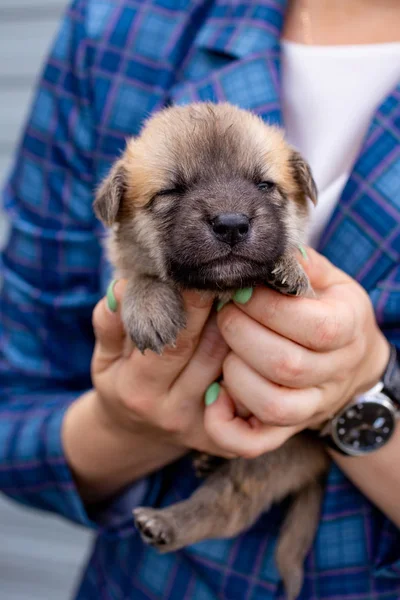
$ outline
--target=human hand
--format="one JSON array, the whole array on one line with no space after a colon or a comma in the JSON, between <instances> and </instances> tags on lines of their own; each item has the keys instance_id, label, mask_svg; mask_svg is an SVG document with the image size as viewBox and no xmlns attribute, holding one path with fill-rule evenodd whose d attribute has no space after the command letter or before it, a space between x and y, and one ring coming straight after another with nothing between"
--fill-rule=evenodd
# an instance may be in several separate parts
<instances>
[{"instance_id":1,"label":"human hand","mask_svg":"<svg viewBox=\"0 0 400 600\"><path fill-rule=\"evenodd\" d=\"M379 381L389 359L389 345L376 323L373 308L368 296L360 285L313 250L308 250L309 261L301 260L316 293L315 299L288 297L266 288L256 289L249 300L243 304L244 294L221 310L217 320L220 330L231 350L223 365L223 385L215 402L208 406L205 416L205 430L217 445L228 451L246 457L253 457L278 447L290 437L305 428L318 427L331 417L354 396L369 389Z\"/></svg>"},{"instance_id":2,"label":"human hand","mask_svg":"<svg viewBox=\"0 0 400 600\"><path fill-rule=\"evenodd\" d=\"M188 327L180 333L175 348L165 348L162 357L147 350L144 356L135 348L129 356L122 355L126 338L120 318L119 308L126 284L122 279L114 285L111 305L116 309L113 313L107 306L106 298L102 299L94 309L93 322L96 338L96 344L92 362L92 380L97 393L97 408L109 426L117 432L126 431L141 435L146 444L165 442L187 449L195 449L224 456L224 451L211 441L204 428L204 394L208 386L221 374L223 361L229 351L219 331L215 315L211 315L212 300L191 291L183 294Z\"/></svg>"}]
</instances>

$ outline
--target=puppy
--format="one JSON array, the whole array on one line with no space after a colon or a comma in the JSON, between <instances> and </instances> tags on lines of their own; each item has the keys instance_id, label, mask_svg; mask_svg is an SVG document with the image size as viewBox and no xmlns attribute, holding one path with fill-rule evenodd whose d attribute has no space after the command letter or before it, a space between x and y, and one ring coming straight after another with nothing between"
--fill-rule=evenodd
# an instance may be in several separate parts
<instances>
[{"instance_id":1,"label":"puppy","mask_svg":"<svg viewBox=\"0 0 400 600\"><path fill-rule=\"evenodd\" d=\"M126 149L98 190L94 204L95 213L110 229L109 254L118 276L128 280L122 307L122 319L128 336L142 353L147 349L160 354L166 345L173 345L185 322L181 291L185 289L201 290L225 301L229 300L237 289L249 286L268 285L286 294L302 296L312 294L309 279L295 257L299 246L304 244L309 211L308 200L317 203L317 191L309 166L296 151L286 143L282 131L265 123L253 114L228 104L201 103L164 109L148 120L139 137L128 141ZM134 511L136 524L144 540L165 553L207 538L232 537L251 526L272 504L294 493L294 500L285 520L277 546L276 559L289 598L296 598L302 585L304 560L315 534L323 488L320 481L330 462L321 444L305 433L293 437L279 449L252 460L239 459L222 461L188 500L161 510L141 508ZM197 461L198 470L212 471L213 461L201 456Z\"/></svg>"}]
</instances>

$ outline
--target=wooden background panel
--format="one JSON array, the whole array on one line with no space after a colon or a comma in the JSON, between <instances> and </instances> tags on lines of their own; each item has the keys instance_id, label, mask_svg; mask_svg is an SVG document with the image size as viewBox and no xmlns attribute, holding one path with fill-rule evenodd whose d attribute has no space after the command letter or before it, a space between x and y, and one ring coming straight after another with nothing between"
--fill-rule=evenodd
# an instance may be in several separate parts
<instances>
[{"instance_id":1,"label":"wooden background panel","mask_svg":"<svg viewBox=\"0 0 400 600\"><path fill-rule=\"evenodd\" d=\"M0 557L0 600L70 600L77 585L79 577L79 567L87 558L89 548L87 532L78 527L68 526L55 516L37 512L2 499L0 503L0 528L1 534Z\"/></svg>"},{"instance_id":2,"label":"wooden background panel","mask_svg":"<svg viewBox=\"0 0 400 600\"><path fill-rule=\"evenodd\" d=\"M16 20L11 23L6 20L2 20L0 11L0 63L0 88L11 86L31 85L34 80L56 32L59 24L59 19L55 16L41 19L33 22Z\"/></svg>"},{"instance_id":3,"label":"wooden background panel","mask_svg":"<svg viewBox=\"0 0 400 600\"><path fill-rule=\"evenodd\" d=\"M13 89L7 88L1 91L0 128L1 135L0 140L0 149L3 154L11 155L19 138L22 126L23 126L30 103L32 92L31 86L20 89Z\"/></svg>"},{"instance_id":4,"label":"wooden background panel","mask_svg":"<svg viewBox=\"0 0 400 600\"><path fill-rule=\"evenodd\" d=\"M0 17L11 19L16 17L14 16L24 13L24 19L31 18L35 20L39 14L54 14L59 15L64 10L68 3L66 0L1 0L0 7Z\"/></svg>"},{"instance_id":5,"label":"wooden background panel","mask_svg":"<svg viewBox=\"0 0 400 600\"><path fill-rule=\"evenodd\" d=\"M4 166L7 162L7 158L13 152L28 110L35 82L41 70L44 59L48 52L57 30L60 16L67 5L67 0L0 0L0 186L4 181L5 173Z\"/></svg>"}]
</instances>

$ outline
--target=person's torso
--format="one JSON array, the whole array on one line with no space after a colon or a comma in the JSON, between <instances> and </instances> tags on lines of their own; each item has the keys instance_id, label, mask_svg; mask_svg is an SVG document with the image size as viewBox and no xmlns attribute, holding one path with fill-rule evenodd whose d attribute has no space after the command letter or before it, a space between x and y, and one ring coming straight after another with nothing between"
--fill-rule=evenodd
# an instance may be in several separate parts
<instances>
[{"instance_id":1,"label":"person's torso","mask_svg":"<svg viewBox=\"0 0 400 600\"><path fill-rule=\"evenodd\" d=\"M283 19L283 2L230 2L198 0L163 0L134 3L123 0L117 6L106 2L107 9L94 15L90 28L94 47L90 74L93 93L93 114L96 130L96 146L93 153L97 182L101 179L124 146L126 137L137 134L149 113L167 104L197 101L228 101L254 111L272 123L283 124L279 81L280 65L279 34ZM161 556L143 545L132 523L122 536L100 535L77 598L86 600L99 597L120 599L211 600L218 598L260 600L283 598L282 586L273 561L275 540L285 506L280 506L267 513L247 532L235 539L206 541L175 554ZM395 535L382 516L336 467L332 467L328 479L318 534L306 563L302 600L343 598L365 600L376 598L396 599L400 597L400 579L375 577L376 570L387 562L388 541ZM394 126L394 101L391 96L382 106L377 121L372 124L370 148L374 140L380 145L372 158L368 153L345 189L345 196L323 235L322 252L371 290L396 263L400 246L388 253L382 241L386 235L395 234L399 220L392 224L385 202L380 204L379 226L385 227L384 234L374 224L373 206L365 216L365 207L375 202L375 180L368 181L362 191L354 190L365 161L371 170L380 162L400 174L400 160L393 162L388 137ZM158 504L165 505L190 494L197 483L189 464L185 462L168 470L158 494ZM400 211L393 175L383 181L385 172L382 168L382 194L391 195L387 202ZM358 217L353 214L358 195L364 197L373 188ZM104 290L109 280L109 268L104 256ZM384 113L387 127L379 129L379 121ZM367 234L362 226L363 219L367 224ZM379 564L374 564L372 557L378 557Z\"/></svg>"}]
</instances>

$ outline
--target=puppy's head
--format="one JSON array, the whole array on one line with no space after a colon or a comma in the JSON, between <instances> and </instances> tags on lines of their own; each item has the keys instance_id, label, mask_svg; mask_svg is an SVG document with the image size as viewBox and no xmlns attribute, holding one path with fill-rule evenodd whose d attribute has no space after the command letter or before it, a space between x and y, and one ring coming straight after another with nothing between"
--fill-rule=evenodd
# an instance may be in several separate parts
<instances>
[{"instance_id":1,"label":"puppy's head","mask_svg":"<svg viewBox=\"0 0 400 600\"><path fill-rule=\"evenodd\" d=\"M225 290L266 282L276 261L286 252L302 242L307 213L307 197L316 203L316 188L309 168L299 155L285 142L281 131L266 124L257 116L228 104L216 105L205 103L165 109L148 120L139 138L130 140L123 156L115 165L99 189L95 202L95 211L105 224L114 227L114 259L128 277L130 266L165 279L171 279L183 287L214 290Z\"/></svg>"}]
</instances>

